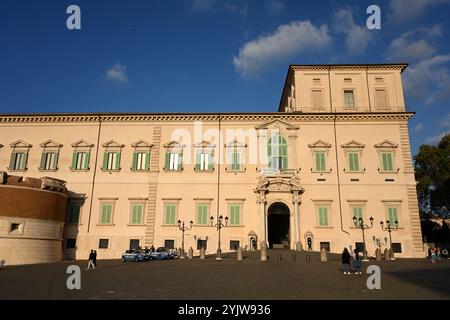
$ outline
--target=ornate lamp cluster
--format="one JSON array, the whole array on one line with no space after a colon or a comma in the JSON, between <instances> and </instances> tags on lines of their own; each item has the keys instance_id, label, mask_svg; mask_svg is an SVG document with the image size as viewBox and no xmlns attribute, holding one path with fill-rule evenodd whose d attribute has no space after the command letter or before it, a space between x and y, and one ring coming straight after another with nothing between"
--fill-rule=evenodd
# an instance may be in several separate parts
<instances>
[{"instance_id":1,"label":"ornate lamp cluster","mask_svg":"<svg viewBox=\"0 0 450 320\"><path fill-rule=\"evenodd\" d=\"M216 222L214 225L214 218L212 215L210 218L210 226L216 228L218 232L218 247L216 260L222 260L221 253L221 234L220 230L228 225L229 218L227 217L223 218L223 217L221 214L218 218L217 224Z\"/></svg>"}]
</instances>

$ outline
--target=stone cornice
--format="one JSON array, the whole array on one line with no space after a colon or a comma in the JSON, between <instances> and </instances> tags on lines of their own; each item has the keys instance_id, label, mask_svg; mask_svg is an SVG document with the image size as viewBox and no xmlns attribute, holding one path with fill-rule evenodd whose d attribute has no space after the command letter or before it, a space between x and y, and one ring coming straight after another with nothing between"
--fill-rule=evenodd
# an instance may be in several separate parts
<instances>
[{"instance_id":1,"label":"stone cornice","mask_svg":"<svg viewBox=\"0 0 450 320\"><path fill-rule=\"evenodd\" d=\"M345 120L401 120L406 121L412 118L414 114L413 112L366 113L279 113L239 113L209 114L131 114L75 115L0 115L0 124L5 123L94 123L136 122L138 123L147 122L188 121L218 121L220 115L221 121L259 121L263 122L280 119L287 121L320 121Z\"/></svg>"}]
</instances>

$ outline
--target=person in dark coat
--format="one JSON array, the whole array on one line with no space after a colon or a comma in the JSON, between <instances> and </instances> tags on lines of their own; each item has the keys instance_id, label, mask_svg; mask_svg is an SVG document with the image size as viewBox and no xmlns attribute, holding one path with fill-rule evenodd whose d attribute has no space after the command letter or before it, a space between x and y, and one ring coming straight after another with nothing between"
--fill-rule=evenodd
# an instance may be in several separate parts
<instances>
[{"instance_id":1,"label":"person in dark coat","mask_svg":"<svg viewBox=\"0 0 450 320\"><path fill-rule=\"evenodd\" d=\"M351 263L350 265L351 257L351 256L347 248L344 248L343 252L341 256L344 273L345 274L351 274L350 271Z\"/></svg>"},{"instance_id":2,"label":"person in dark coat","mask_svg":"<svg viewBox=\"0 0 450 320\"><path fill-rule=\"evenodd\" d=\"M97 259L97 254L96 250L94 250L93 263L96 268L97 266L97 261L96 263Z\"/></svg>"},{"instance_id":3,"label":"person in dark coat","mask_svg":"<svg viewBox=\"0 0 450 320\"><path fill-rule=\"evenodd\" d=\"M355 254L353 262L353 267L355 271L355 274L362 274L361 269L362 264L361 257L360 257L358 249L354 249L354 254Z\"/></svg>"},{"instance_id":4,"label":"person in dark coat","mask_svg":"<svg viewBox=\"0 0 450 320\"><path fill-rule=\"evenodd\" d=\"M94 252L92 249L89 255L89 259L87 269L88 270L92 268L93 269L95 269L94 260Z\"/></svg>"}]
</instances>

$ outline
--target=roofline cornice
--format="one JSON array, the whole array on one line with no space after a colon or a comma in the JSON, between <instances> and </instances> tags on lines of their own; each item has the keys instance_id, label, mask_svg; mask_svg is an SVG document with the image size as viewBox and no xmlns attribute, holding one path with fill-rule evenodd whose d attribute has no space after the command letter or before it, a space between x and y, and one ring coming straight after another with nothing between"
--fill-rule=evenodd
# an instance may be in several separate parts
<instances>
[{"instance_id":1,"label":"roofline cornice","mask_svg":"<svg viewBox=\"0 0 450 320\"><path fill-rule=\"evenodd\" d=\"M159 114L123 114L119 113L111 114L56 114L52 115L48 114L4 115L0 115L0 124L15 123L90 123L139 122L178 121L218 121L220 116L220 121L259 121L264 122L272 120L281 119L286 121L305 120L343 120L347 119L358 120L408 120L414 116L415 112L397 112L375 113L284 113L278 112L276 113L226 113L180 114L169 114L171 113Z\"/></svg>"}]
</instances>

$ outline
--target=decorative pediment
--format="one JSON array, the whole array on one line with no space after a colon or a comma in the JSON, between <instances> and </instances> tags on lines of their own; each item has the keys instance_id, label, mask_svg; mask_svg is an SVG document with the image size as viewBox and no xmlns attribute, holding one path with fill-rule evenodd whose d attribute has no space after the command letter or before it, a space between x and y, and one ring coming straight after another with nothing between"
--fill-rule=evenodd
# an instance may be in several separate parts
<instances>
[{"instance_id":1,"label":"decorative pediment","mask_svg":"<svg viewBox=\"0 0 450 320\"><path fill-rule=\"evenodd\" d=\"M101 145L104 147L108 147L111 148L115 147L120 148L124 147L124 144L122 144L114 140L110 140Z\"/></svg>"},{"instance_id":2,"label":"decorative pediment","mask_svg":"<svg viewBox=\"0 0 450 320\"><path fill-rule=\"evenodd\" d=\"M194 147L199 148L213 148L216 146L209 141L207 140L203 140L199 143L194 144Z\"/></svg>"},{"instance_id":3,"label":"decorative pediment","mask_svg":"<svg viewBox=\"0 0 450 320\"><path fill-rule=\"evenodd\" d=\"M299 127L292 124L283 120L277 119L273 119L275 120L270 120L263 123L255 127L256 130L261 129L267 129L272 126L276 128L283 127L284 127L289 130L297 130L300 128Z\"/></svg>"},{"instance_id":4,"label":"decorative pediment","mask_svg":"<svg viewBox=\"0 0 450 320\"><path fill-rule=\"evenodd\" d=\"M350 149L364 148L365 146L365 145L354 140L352 140L346 143L341 145L342 148L352 148Z\"/></svg>"},{"instance_id":5,"label":"decorative pediment","mask_svg":"<svg viewBox=\"0 0 450 320\"><path fill-rule=\"evenodd\" d=\"M322 140L317 140L317 141L311 144L308 144L308 147L311 148L331 148L332 145Z\"/></svg>"},{"instance_id":6,"label":"decorative pediment","mask_svg":"<svg viewBox=\"0 0 450 320\"><path fill-rule=\"evenodd\" d=\"M227 148L246 148L247 146L247 144L242 143L237 140L237 139L234 140L224 145Z\"/></svg>"},{"instance_id":7,"label":"decorative pediment","mask_svg":"<svg viewBox=\"0 0 450 320\"><path fill-rule=\"evenodd\" d=\"M176 141L173 140L169 142L164 144L163 147L166 148L183 148L187 146L185 145L183 145Z\"/></svg>"},{"instance_id":8,"label":"decorative pediment","mask_svg":"<svg viewBox=\"0 0 450 320\"><path fill-rule=\"evenodd\" d=\"M296 192L300 193L300 194L304 192L304 188L300 184L298 177L278 176L261 176L258 183L257 187L254 191L258 193L262 191L267 192Z\"/></svg>"},{"instance_id":9,"label":"decorative pediment","mask_svg":"<svg viewBox=\"0 0 450 320\"><path fill-rule=\"evenodd\" d=\"M50 147L61 148L63 145L55 141L50 139L51 140L48 140L40 144L40 146L44 148L46 147Z\"/></svg>"},{"instance_id":10,"label":"decorative pediment","mask_svg":"<svg viewBox=\"0 0 450 320\"><path fill-rule=\"evenodd\" d=\"M32 145L23 140L18 140L14 142L9 145L13 148L31 148L32 146Z\"/></svg>"},{"instance_id":11,"label":"decorative pediment","mask_svg":"<svg viewBox=\"0 0 450 320\"><path fill-rule=\"evenodd\" d=\"M393 149L398 147L398 144L397 144L393 142L388 140L385 140L382 142L374 145L375 148L380 148Z\"/></svg>"},{"instance_id":12,"label":"decorative pediment","mask_svg":"<svg viewBox=\"0 0 450 320\"><path fill-rule=\"evenodd\" d=\"M151 144L146 141L142 139L141 140L134 142L131 146L135 148L139 148L140 147L145 148L149 148L153 146L153 144Z\"/></svg>"},{"instance_id":13,"label":"decorative pediment","mask_svg":"<svg viewBox=\"0 0 450 320\"><path fill-rule=\"evenodd\" d=\"M89 147L89 148L94 146L94 144L91 144L86 141L82 139L80 140L79 140L71 145L73 147Z\"/></svg>"}]
</instances>

